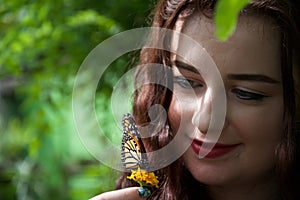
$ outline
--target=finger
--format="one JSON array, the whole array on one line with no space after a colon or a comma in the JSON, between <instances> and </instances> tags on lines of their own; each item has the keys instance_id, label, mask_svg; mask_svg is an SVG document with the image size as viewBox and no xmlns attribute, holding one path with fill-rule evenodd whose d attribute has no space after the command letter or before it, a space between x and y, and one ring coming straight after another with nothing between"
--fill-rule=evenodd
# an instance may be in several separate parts
<instances>
[{"instance_id":1,"label":"finger","mask_svg":"<svg viewBox=\"0 0 300 200\"><path fill-rule=\"evenodd\" d=\"M118 190L116 190L104 193L96 196L90 199L91 200L120 200L118 199L127 200L139 200L143 199L139 196L138 191L139 187L129 187L131 188L126 188Z\"/></svg>"}]
</instances>

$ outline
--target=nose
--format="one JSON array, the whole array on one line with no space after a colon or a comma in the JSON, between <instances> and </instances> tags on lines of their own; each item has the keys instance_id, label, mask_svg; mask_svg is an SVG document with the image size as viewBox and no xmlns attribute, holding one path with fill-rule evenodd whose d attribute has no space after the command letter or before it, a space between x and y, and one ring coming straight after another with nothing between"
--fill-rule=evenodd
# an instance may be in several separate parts
<instances>
[{"instance_id":1,"label":"nose","mask_svg":"<svg viewBox=\"0 0 300 200\"><path fill-rule=\"evenodd\" d=\"M200 97L200 99L197 103L197 107L193 116L192 121L193 125L197 127L202 134L206 134L208 131L209 126L211 121L212 101L211 91L207 90L204 95Z\"/></svg>"},{"instance_id":2,"label":"nose","mask_svg":"<svg viewBox=\"0 0 300 200\"><path fill-rule=\"evenodd\" d=\"M209 129L215 134L222 131L224 129L228 126L228 114L226 111L226 99L223 105L221 102L215 102L214 106L214 108L212 104L213 98L217 98L217 96L212 94L211 90L208 89L200 98L196 105L197 107L194 114L193 115L192 121L193 125L197 127L199 131L203 134L207 134ZM224 111L223 107L225 107L225 113L227 114L223 115L222 112ZM213 113L212 109L214 109L214 117L212 118Z\"/></svg>"}]
</instances>

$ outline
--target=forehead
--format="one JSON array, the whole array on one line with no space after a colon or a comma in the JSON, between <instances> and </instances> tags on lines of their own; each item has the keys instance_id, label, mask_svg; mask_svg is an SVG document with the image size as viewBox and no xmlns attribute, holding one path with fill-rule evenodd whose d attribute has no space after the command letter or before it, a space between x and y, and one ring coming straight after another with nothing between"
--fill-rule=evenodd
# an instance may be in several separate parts
<instances>
[{"instance_id":1,"label":"forehead","mask_svg":"<svg viewBox=\"0 0 300 200\"><path fill-rule=\"evenodd\" d=\"M279 28L274 20L269 17L264 15L252 14L244 14L239 17L237 24L236 29L231 37L226 42L235 42L236 40L245 39L245 35L249 40L249 34L254 34L259 37L252 37L252 39L256 39L273 44L274 43L278 43L279 36ZM215 36L215 27L213 19L207 17L202 14L196 12L186 19L179 28L181 28L181 31L195 39L199 39L203 42L208 39L212 40L213 39L217 41L219 40ZM223 41L219 43L224 43Z\"/></svg>"},{"instance_id":2,"label":"forehead","mask_svg":"<svg viewBox=\"0 0 300 200\"><path fill-rule=\"evenodd\" d=\"M213 20L206 17L198 13L195 13L183 22L185 23L180 22L175 27L185 34L192 38L204 48L212 58L220 70L220 66L224 70L231 70L231 72L237 71L241 73L267 73L275 77L280 78L280 55L280 33L274 22L267 18L263 18L258 16L247 15L241 16L238 22L237 27L233 35L225 42L219 41L215 36L215 28ZM180 39L175 38L172 43L172 47L175 51L179 48L186 48L183 52L187 52L183 55L183 59L188 60L193 58L190 57L197 57L192 50L194 47L190 46L187 50L186 45L183 45ZM173 55L171 59L181 59Z\"/></svg>"}]
</instances>

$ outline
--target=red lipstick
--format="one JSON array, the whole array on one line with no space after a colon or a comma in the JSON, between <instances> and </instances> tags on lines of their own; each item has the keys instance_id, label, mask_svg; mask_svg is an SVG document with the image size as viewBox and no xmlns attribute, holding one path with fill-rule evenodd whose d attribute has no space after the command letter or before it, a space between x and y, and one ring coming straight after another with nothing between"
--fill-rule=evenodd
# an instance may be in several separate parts
<instances>
[{"instance_id":1,"label":"red lipstick","mask_svg":"<svg viewBox=\"0 0 300 200\"><path fill-rule=\"evenodd\" d=\"M206 158L216 158L224 155L228 153L237 147L240 144L227 144L217 143L214 145L210 145L213 146L213 147L209 153L204 157ZM192 148L194 152L195 152L198 156L201 148L202 148L203 142L199 140L194 139L191 145Z\"/></svg>"}]
</instances>

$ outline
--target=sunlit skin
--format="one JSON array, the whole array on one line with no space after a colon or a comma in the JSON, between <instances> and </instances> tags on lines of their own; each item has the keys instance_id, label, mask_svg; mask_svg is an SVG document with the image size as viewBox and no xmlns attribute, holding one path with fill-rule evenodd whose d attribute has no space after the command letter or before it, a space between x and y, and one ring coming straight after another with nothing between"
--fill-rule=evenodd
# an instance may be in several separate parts
<instances>
[{"instance_id":1,"label":"sunlit skin","mask_svg":"<svg viewBox=\"0 0 300 200\"><path fill-rule=\"evenodd\" d=\"M273 199L277 199L274 172L276 154L275 150L283 134L283 94L281 82L280 59L280 35L274 24L268 20L253 16L241 16L235 33L225 42L220 42L215 38L213 21L197 13L186 21L182 31L201 44L211 56L216 64L223 80L227 97L227 110L224 127L219 138L218 143L224 144L237 145L234 149L224 155L213 158L199 158L191 146L183 156L184 163L195 179L207 185L207 189L213 199L232 200L239 199L248 200ZM184 50L185 54L181 57L173 55L172 57L174 80L174 93L168 113L172 131L177 132L179 125L184 126L178 134L185 134L189 139L191 134L187 131L194 130L196 139L203 140L210 124L211 108L211 99L209 93L210 89L201 74L194 72L193 68L199 69L199 66L190 66L186 61L193 57L201 59L191 48ZM191 120L196 110L194 109L200 106L201 120L195 125ZM185 97L186 103L182 107L180 96ZM190 102L188 98L194 93L197 95L196 99L192 97ZM183 46L179 43L178 49Z\"/></svg>"}]
</instances>

